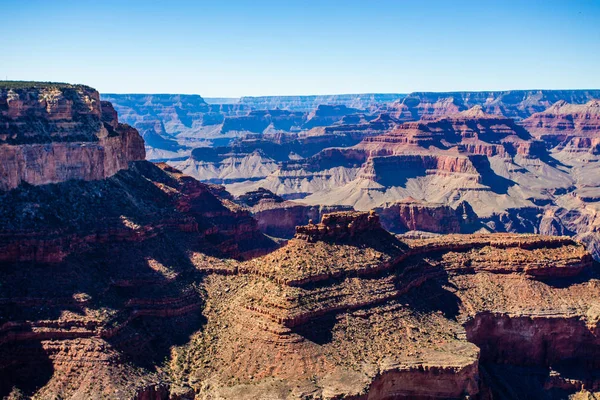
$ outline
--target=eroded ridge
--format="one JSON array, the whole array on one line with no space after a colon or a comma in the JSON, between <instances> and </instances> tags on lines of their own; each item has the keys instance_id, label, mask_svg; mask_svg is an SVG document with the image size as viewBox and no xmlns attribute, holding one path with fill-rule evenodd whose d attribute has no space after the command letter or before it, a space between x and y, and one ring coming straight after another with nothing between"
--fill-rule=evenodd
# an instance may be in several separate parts
<instances>
[{"instance_id":1,"label":"eroded ridge","mask_svg":"<svg viewBox=\"0 0 600 400\"><path fill-rule=\"evenodd\" d=\"M185 351L186 366L203 378L211 377L211 386L199 390L201 396L265 398L269 396L323 398L459 398L465 395L484 398L500 389L494 386L505 372L496 370L495 363L507 363L517 367L549 368L550 364L567 358L568 349L557 356L536 355L535 361L508 357L512 341L520 340L546 352L556 345L574 329L584 331L597 322L577 322L590 318L590 306L598 297L594 261L582 245L566 237L506 234L449 235L427 239L400 240L379 228L375 213L347 212L325 216L321 222L298 228L296 237L281 248L265 256L241 263L234 275L213 275L208 286L209 295L207 331L195 336ZM533 323L526 336L507 330L510 325L531 319L553 319ZM570 339L575 343L597 347L598 343L587 332ZM565 333L563 337L535 331L535 326L551 326ZM494 337L507 334L507 339L492 351L493 343L485 338L488 333ZM562 380L548 371L548 387ZM527 300L518 300L519 290L525 290Z\"/></svg>"}]
</instances>

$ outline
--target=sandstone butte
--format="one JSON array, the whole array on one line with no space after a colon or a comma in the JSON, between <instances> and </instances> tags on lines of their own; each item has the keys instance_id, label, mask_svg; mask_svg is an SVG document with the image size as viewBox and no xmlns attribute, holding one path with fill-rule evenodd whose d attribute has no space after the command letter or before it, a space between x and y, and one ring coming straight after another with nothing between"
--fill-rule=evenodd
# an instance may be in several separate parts
<instances>
[{"instance_id":1,"label":"sandstone butte","mask_svg":"<svg viewBox=\"0 0 600 400\"><path fill-rule=\"evenodd\" d=\"M508 234L454 234L410 239L383 230L377 212L333 212L296 229L295 237L279 246L259 231L256 220L220 186L203 184L169 166L143 161L143 142L135 130L118 123L109 104L95 105L96 91L80 86L23 83L3 90L0 101L3 123L0 164L20 165L16 175L1 175L0 216L0 395L10 398L117 399L427 399L592 398L600 390L599 363L600 282L597 264L583 245L568 237ZM281 200L262 191L244 199L248 207ZM12 156L42 145L48 150L14 164ZM112 167L96 171L98 158ZM421 207L412 199L406 199L410 211ZM53 159L41 166L39 154ZM55 172L46 172L43 165L55 166Z\"/></svg>"}]
</instances>

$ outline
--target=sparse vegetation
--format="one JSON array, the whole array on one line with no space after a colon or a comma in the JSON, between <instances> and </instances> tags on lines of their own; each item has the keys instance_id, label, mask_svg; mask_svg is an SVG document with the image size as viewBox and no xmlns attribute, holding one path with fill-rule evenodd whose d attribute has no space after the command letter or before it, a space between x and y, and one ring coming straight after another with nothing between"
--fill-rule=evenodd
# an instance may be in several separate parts
<instances>
[{"instance_id":1,"label":"sparse vegetation","mask_svg":"<svg viewBox=\"0 0 600 400\"><path fill-rule=\"evenodd\" d=\"M21 89L35 89L52 88L63 89L67 88L71 89L75 89L94 90L88 86L80 84L72 84L59 82L25 81L20 81L0 80L0 90Z\"/></svg>"}]
</instances>

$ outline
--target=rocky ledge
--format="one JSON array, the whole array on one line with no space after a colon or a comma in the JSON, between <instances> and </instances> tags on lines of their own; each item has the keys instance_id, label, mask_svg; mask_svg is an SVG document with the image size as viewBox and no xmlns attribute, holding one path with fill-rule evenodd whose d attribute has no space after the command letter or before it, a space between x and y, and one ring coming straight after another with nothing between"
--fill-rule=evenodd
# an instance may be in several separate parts
<instances>
[{"instance_id":1,"label":"rocky ledge","mask_svg":"<svg viewBox=\"0 0 600 400\"><path fill-rule=\"evenodd\" d=\"M386 230L396 233L404 233L408 231L419 231L448 234L451 233L471 233L484 228L468 202L464 201L458 204L456 208L451 207L440 203L428 203L409 197L398 202L390 203L386 203L374 210L380 215L382 225Z\"/></svg>"},{"instance_id":2,"label":"rocky ledge","mask_svg":"<svg viewBox=\"0 0 600 400\"><path fill-rule=\"evenodd\" d=\"M63 182L71 179L96 180L107 178L126 168L130 161L143 160L145 156L144 142L138 132L129 126L118 122L116 112L110 103L100 101L99 92L86 86L62 84L42 84L22 82L1 82L0 87L0 161L0 190L11 190L23 183L34 185Z\"/></svg>"},{"instance_id":3,"label":"rocky ledge","mask_svg":"<svg viewBox=\"0 0 600 400\"><path fill-rule=\"evenodd\" d=\"M297 201L293 201L285 200L281 197L266 189L261 187L256 190L248 192L237 197L237 201L244 206L249 208L253 217L257 220L259 229L264 233L273 237L284 239L289 239L295 236L297 226L306 225L311 221L320 221L325 214L342 211L351 211L352 207L340 205L327 206L317 205L310 205Z\"/></svg>"},{"instance_id":4,"label":"rocky ledge","mask_svg":"<svg viewBox=\"0 0 600 400\"><path fill-rule=\"evenodd\" d=\"M374 231L382 231L383 229L380 224L378 215L373 211L369 212L340 212L325 214L322 218L321 222L315 224L310 221L308 225L296 227L296 233L295 238L313 242L321 240L336 240L350 239L362 234Z\"/></svg>"}]
</instances>

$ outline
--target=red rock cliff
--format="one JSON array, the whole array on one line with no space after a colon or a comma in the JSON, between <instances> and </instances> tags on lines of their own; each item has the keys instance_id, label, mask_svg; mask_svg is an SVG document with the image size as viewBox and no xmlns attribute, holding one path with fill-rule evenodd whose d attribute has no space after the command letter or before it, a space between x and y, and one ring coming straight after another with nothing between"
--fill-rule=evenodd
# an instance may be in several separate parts
<instances>
[{"instance_id":1,"label":"red rock cliff","mask_svg":"<svg viewBox=\"0 0 600 400\"><path fill-rule=\"evenodd\" d=\"M63 182L72 179L93 180L104 179L127 167L130 161L143 160L145 156L143 140L136 130L127 125L118 123L116 112L108 102L101 102L97 91L83 85L17 83L0 87L0 190L10 190L25 182L34 185Z\"/></svg>"}]
</instances>

